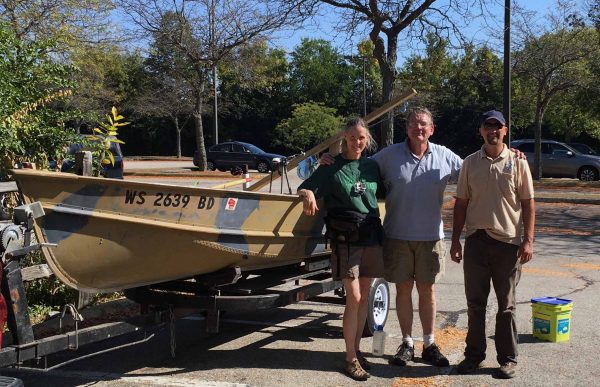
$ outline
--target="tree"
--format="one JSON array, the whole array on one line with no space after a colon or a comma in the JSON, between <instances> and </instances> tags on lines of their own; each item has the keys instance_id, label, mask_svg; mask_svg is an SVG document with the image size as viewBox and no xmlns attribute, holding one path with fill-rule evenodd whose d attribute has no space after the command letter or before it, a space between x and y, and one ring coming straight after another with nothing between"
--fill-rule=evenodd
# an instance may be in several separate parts
<instances>
[{"instance_id":1,"label":"tree","mask_svg":"<svg viewBox=\"0 0 600 387\"><path fill-rule=\"evenodd\" d=\"M294 152L301 152L307 150L330 137L342 128L343 122L343 118L336 115L336 110L315 102L308 102L295 105L291 117L286 119L279 123L275 129L276 139L276 144L284 144L289 149Z\"/></svg>"},{"instance_id":2,"label":"tree","mask_svg":"<svg viewBox=\"0 0 600 387\"><path fill-rule=\"evenodd\" d=\"M522 49L514 54L514 71L516 76L522 79L524 83L531 87L531 96L525 96L525 100L533 101L534 119L535 153L533 175L536 180L542 177L541 151L542 123L546 112L553 98L560 94L577 88L584 89L589 88L594 80L589 65L589 59L598 54L598 34L596 30L587 27L581 22L577 13L569 3L559 3L559 7L546 19L550 29L539 34L532 33L532 27L525 25Z\"/></svg>"},{"instance_id":3,"label":"tree","mask_svg":"<svg viewBox=\"0 0 600 387\"><path fill-rule=\"evenodd\" d=\"M80 70L72 75L72 79L77 83L78 87L68 101L68 106L78 112L72 121L72 125L78 133L82 125L87 124L90 128L110 110L112 106L119 106L120 110L130 104L133 97L139 90L141 86L143 67L143 59L138 52L128 53L114 44L81 45L71 48L70 62Z\"/></svg>"},{"instance_id":4,"label":"tree","mask_svg":"<svg viewBox=\"0 0 600 387\"><path fill-rule=\"evenodd\" d=\"M290 71L290 82L292 99L298 103L302 103L310 101L322 103L346 114L348 113L347 108L354 81L358 78L358 70L356 66L351 67L329 42L321 39L302 39L301 43L291 52Z\"/></svg>"},{"instance_id":5,"label":"tree","mask_svg":"<svg viewBox=\"0 0 600 387\"><path fill-rule=\"evenodd\" d=\"M468 2L458 2L450 1L435 7L436 0L369 1L349 0L315 0L319 3L331 5L342 11L346 17L342 19L343 27L350 33L355 33L360 26L368 28L369 39L374 43L373 56L377 59L382 78L382 93L383 103L390 101L393 96L397 74L396 67L399 38L402 32L406 38L405 44L409 44L412 39L423 39L429 31L440 36L448 36L453 32L460 36L459 30L452 17L473 17L469 5L484 1ZM390 120L386 122L383 129L381 146L392 145L394 130L390 112Z\"/></svg>"},{"instance_id":6,"label":"tree","mask_svg":"<svg viewBox=\"0 0 600 387\"><path fill-rule=\"evenodd\" d=\"M223 139L236 139L253 143L262 147L270 148L273 143L273 128L283 119L290 116L294 100L290 93L289 78L289 65L285 51L268 47L266 39L261 41L247 43L235 49L228 58L221 62L220 69L220 104L219 109L222 115L220 129ZM282 147L281 151L288 151Z\"/></svg>"},{"instance_id":7,"label":"tree","mask_svg":"<svg viewBox=\"0 0 600 387\"><path fill-rule=\"evenodd\" d=\"M550 103L548 107L545 120L549 125L550 131L557 136L560 136L564 142L573 142L574 139L584 133L593 138L600 139L600 113L598 110L598 105L597 90L585 89L570 89L559 93Z\"/></svg>"},{"instance_id":8,"label":"tree","mask_svg":"<svg viewBox=\"0 0 600 387\"><path fill-rule=\"evenodd\" d=\"M16 161L24 159L38 163L42 166L47 164L48 158L62 154L62 147L69 142L69 133L65 130L63 125L66 115L56 103L69 94L74 85L69 79L69 74L75 71L73 67L54 62L49 53L53 47L53 41L25 42L20 40L9 25L0 22L0 96L0 154L2 158L0 165L0 179L6 177L7 169L12 167Z\"/></svg>"},{"instance_id":9,"label":"tree","mask_svg":"<svg viewBox=\"0 0 600 387\"><path fill-rule=\"evenodd\" d=\"M189 80L194 78L188 62L181 52L173 49L162 33L156 32L153 35L153 41L150 47L150 54L145 61L145 80L142 90L136 95L134 103L135 109L138 113L161 118L166 116L174 125L176 136L176 154L178 158L182 156L181 143L181 131L193 113L194 101L194 90ZM172 14L166 14L160 22L167 24L161 27L161 31L177 28L177 17ZM179 121L183 117L183 124Z\"/></svg>"},{"instance_id":10,"label":"tree","mask_svg":"<svg viewBox=\"0 0 600 387\"><path fill-rule=\"evenodd\" d=\"M362 115L382 105L381 99L382 85L382 79L378 63L373 54L374 44L369 40L363 40L357 46L358 52L358 56L351 56L350 61L351 65L356 69L353 72L355 75L353 87L350 97L347 111L354 114L360 113Z\"/></svg>"},{"instance_id":11,"label":"tree","mask_svg":"<svg viewBox=\"0 0 600 387\"><path fill-rule=\"evenodd\" d=\"M60 51L64 50L65 46L69 47L77 44L102 40L106 40L115 33L108 21L109 12L113 9L112 2L108 0L88 0L84 1L70 0L53 0L49 1L27 0L16 1L12 0L0 0L0 21L6 22L10 27L18 40L27 41L52 39L55 43L53 49Z\"/></svg>"},{"instance_id":12,"label":"tree","mask_svg":"<svg viewBox=\"0 0 600 387\"><path fill-rule=\"evenodd\" d=\"M183 0L175 2L164 0L121 0L121 4L132 19L145 33L160 34L165 43L187 60L190 76L189 81L194 91L194 108L193 112L196 134L196 144L200 159L200 170L206 169L206 156L202 118L206 95L206 89L213 69L236 48L252 40L269 31L279 28L284 25L293 25L304 18L303 0L285 1L262 0L250 2L239 0L224 1L212 0ZM164 24L163 20L168 15L174 21Z\"/></svg>"}]
</instances>

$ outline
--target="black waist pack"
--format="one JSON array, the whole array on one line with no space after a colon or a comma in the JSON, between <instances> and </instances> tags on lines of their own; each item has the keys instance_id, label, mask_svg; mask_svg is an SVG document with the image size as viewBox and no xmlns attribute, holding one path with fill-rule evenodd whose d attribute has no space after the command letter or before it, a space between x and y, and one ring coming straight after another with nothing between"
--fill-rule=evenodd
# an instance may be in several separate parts
<instances>
[{"instance_id":1,"label":"black waist pack","mask_svg":"<svg viewBox=\"0 0 600 387\"><path fill-rule=\"evenodd\" d=\"M379 235L381 227L380 219L376 217L370 217L365 214L360 213L356 211L339 209L330 209L325 219L327 230L327 236L333 243L338 242L345 242L351 244L369 242L367 241L380 239Z\"/></svg>"}]
</instances>

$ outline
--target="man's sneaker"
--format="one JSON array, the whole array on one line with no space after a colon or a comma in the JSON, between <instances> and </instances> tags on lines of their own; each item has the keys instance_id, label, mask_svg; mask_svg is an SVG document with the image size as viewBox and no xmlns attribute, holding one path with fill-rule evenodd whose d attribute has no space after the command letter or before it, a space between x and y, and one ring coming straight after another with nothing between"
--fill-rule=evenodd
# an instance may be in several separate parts
<instances>
[{"instance_id":1,"label":"man's sneaker","mask_svg":"<svg viewBox=\"0 0 600 387\"><path fill-rule=\"evenodd\" d=\"M513 362L509 362L502 364L496 371L494 375L496 378L503 379L510 379L514 377L515 376L516 366L517 364Z\"/></svg>"},{"instance_id":2,"label":"man's sneaker","mask_svg":"<svg viewBox=\"0 0 600 387\"><path fill-rule=\"evenodd\" d=\"M473 358L466 357L466 358L459 363L456 369L459 374L471 374L476 371L476 370L482 366L482 361L479 361Z\"/></svg>"},{"instance_id":3,"label":"man's sneaker","mask_svg":"<svg viewBox=\"0 0 600 387\"><path fill-rule=\"evenodd\" d=\"M414 347L409 345L404 341L401 346L399 346L396 354L390 359L390 363L396 365L401 366L405 366L408 361L412 361L414 358Z\"/></svg>"},{"instance_id":4,"label":"man's sneaker","mask_svg":"<svg viewBox=\"0 0 600 387\"><path fill-rule=\"evenodd\" d=\"M427 347L428 348L423 348L422 355L423 360L430 363L435 366L441 367L445 367L449 366L449 362L447 358L441 353L437 345L434 343Z\"/></svg>"}]
</instances>

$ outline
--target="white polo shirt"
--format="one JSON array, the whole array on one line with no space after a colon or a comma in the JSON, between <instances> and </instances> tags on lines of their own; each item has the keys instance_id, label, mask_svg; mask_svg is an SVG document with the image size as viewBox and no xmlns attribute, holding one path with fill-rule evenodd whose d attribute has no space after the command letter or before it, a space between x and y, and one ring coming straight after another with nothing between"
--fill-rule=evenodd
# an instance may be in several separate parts
<instances>
[{"instance_id":1,"label":"white polo shirt","mask_svg":"<svg viewBox=\"0 0 600 387\"><path fill-rule=\"evenodd\" d=\"M441 214L444 191L449 180L456 181L462 164L462 159L446 147L429 142L427 151L420 160L410 150L407 141L386 147L371 157L378 162L386 190L386 212L383 225L387 237L395 239L413 241L431 241L444 239L443 224Z\"/></svg>"}]
</instances>

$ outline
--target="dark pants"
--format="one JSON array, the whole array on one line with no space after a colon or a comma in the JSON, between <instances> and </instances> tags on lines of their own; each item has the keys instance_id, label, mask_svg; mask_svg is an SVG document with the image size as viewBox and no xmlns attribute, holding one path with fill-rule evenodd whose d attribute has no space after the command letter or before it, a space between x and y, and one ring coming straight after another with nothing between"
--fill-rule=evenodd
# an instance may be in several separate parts
<instances>
[{"instance_id":1,"label":"dark pants","mask_svg":"<svg viewBox=\"0 0 600 387\"><path fill-rule=\"evenodd\" d=\"M466 239L464 253L464 274L465 290L468 308L468 331L466 339L466 345L465 356L481 362L486 357L486 310L491 280L496 294L498 305L498 312L496 316L495 341L498 362L502 364L509 362L516 362L518 340L515 315L516 301L516 286L519 281L521 273L521 265L517 258L518 246L502 242L489 237L484 230L479 230Z\"/></svg>"}]
</instances>

